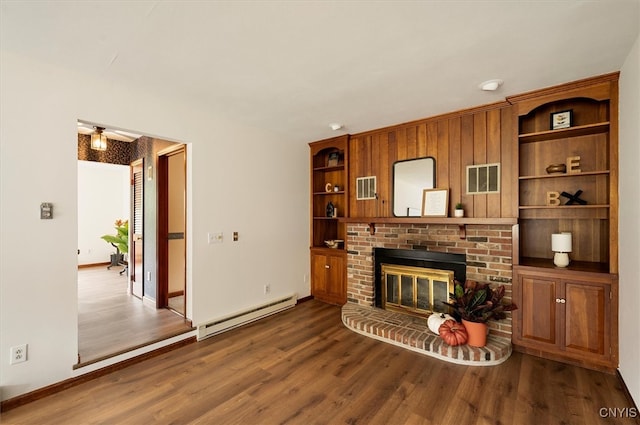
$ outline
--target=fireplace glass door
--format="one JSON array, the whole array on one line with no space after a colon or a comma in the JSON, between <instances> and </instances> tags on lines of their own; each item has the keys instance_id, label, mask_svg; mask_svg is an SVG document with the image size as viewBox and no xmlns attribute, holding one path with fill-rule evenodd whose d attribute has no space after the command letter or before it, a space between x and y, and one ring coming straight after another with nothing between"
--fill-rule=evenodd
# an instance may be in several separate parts
<instances>
[{"instance_id":1,"label":"fireplace glass door","mask_svg":"<svg viewBox=\"0 0 640 425\"><path fill-rule=\"evenodd\" d=\"M420 316L427 316L434 312L448 312L448 307L442 303L449 300L449 293L453 293L454 277L453 271L432 269L417 267L382 264L383 294L383 308L407 313Z\"/></svg>"}]
</instances>

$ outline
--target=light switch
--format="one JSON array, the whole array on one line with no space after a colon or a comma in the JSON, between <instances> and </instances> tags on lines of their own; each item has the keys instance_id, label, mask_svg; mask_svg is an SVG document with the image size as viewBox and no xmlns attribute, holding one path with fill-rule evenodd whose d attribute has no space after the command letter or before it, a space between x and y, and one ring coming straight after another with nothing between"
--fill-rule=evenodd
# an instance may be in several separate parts
<instances>
[{"instance_id":1,"label":"light switch","mask_svg":"<svg viewBox=\"0 0 640 425\"><path fill-rule=\"evenodd\" d=\"M221 232L214 232L216 233L209 232L208 235L208 244L222 243L223 241L223 233Z\"/></svg>"},{"instance_id":2,"label":"light switch","mask_svg":"<svg viewBox=\"0 0 640 425\"><path fill-rule=\"evenodd\" d=\"M41 219L52 219L53 217L53 206L51 203L45 202L40 204L40 213Z\"/></svg>"},{"instance_id":3,"label":"light switch","mask_svg":"<svg viewBox=\"0 0 640 425\"><path fill-rule=\"evenodd\" d=\"M233 241L238 241L238 232L236 231L234 232L233 233Z\"/></svg>"}]
</instances>

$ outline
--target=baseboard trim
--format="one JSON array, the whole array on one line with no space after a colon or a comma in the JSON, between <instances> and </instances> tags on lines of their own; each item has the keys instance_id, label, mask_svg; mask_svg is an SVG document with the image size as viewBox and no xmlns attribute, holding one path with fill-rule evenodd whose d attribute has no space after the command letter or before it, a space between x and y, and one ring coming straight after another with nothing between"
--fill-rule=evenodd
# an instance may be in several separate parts
<instances>
[{"instance_id":1,"label":"baseboard trim","mask_svg":"<svg viewBox=\"0 0 640 425\"><path fill-rule=\"evenodd\" d=\"M78 264L77 268L79 269L84 268L88 268L100 266L109 266L110 264L110 262L99 262L101 263L82 264Z\"/></svg>"},{"instance_id":2,"label":"baseboard trim","mask_svg":"<svg viewBox=\"0 0 640 425\"><path fill-rule=\"evenodd\" d=\"M170 298L184 295L184 290L180 290L180 291L169 292L168 294L168 298Z\"/></svg>"},{"instance_id":3,"label":"baseboard trim","mask_svg":"<svg viewBox=\"0 0 640 425\"><path fill-rule=\"evenodd\" d=\"M193 343L197 342L196 336L193 336L174 343L123 361L100 369L41 388L22 395L0 402L0 413L4 412L40 399L78 385L125 368L157 356Z\"/></svg>"},{"instance_id":4,"label":"baseboard trim","mask_svg":"<svg viewBox=\"0 0 640 425\"><path fill-rule=\"evenodd\" d=\"M587 369L594 370L612 375L616 373L615 367L611 365L594 361L591 361L575 359L561 355L531 348L513 343L513 351L514 351L563 363L569 364Z\"/></svg>"},{"instance_id":5,"label":"baseboard trim","mask_svg":"<svg viewBox=\"0 0 640 425\"><path fill-rule=\"evenodd\" d=\"M309 301L314 299L314 297L310 295L308 296L297 299L297 304L298 304Z\"/></svg>"}]
</instances>

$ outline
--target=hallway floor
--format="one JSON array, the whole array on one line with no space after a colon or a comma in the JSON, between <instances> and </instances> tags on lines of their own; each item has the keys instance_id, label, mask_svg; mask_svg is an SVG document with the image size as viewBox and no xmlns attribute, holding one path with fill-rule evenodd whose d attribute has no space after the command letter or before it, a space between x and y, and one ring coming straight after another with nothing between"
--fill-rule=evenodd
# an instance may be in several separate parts
<instances>
[{"instance_id":1,"label":"hallway floor","mask_svg":"<svg viewBox=\"0 0 640 425\"><path fill-rule=\"evenodd\" d=\"M78 269L78 336L79 364L84 365L92 363L193 330L189 321L168 309L157 309L143 304L142 300L133 296L128 293L127 275L119 275L120 268L108 269L103 265Z\"/></svg>"}]
</instances>

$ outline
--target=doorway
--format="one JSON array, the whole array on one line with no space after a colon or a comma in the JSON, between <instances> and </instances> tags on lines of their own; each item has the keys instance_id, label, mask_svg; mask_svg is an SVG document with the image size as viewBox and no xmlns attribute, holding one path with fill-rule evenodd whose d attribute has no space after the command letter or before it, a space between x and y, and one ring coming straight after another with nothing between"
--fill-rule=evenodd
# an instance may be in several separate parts
<instances>
[{"instance_id":1,"label":"doorway","mask_svg":"<svg viewBox=\"0 0 640 425\"><path fill-rule=\"evenodd\" d=\"M78 185L89 186L84 193L78 192L78 203L91 204L98 212L107 214L106 219L96 219L95 213L87 215L86 221L93 223L106 221L108 228L94 231L87 235L79 227L78 316L78 362L76 368L179 335L193 330L191 322L186 318L186 301L182 301L180 311L168 309L166 303L160 309L157 304L159 291L156 271L168 269L167 263L158 262L157 230L158 216L157 180L154 175L157 168L158 153L173 149L185 151L184 146L174 142L126 132L131 137L127 140L114 138L123 131L112 129L103 130L108 136L106 151L93 150L90 145L91 124L78 122L78 163L90 163L103 169L124 168L124 179L78 176ZM98 249L107 245L99 236L110 231L114 218L129 219L129 240L128 273L122 275L119 268L107 269L107 264L102 258L109 258L109 253L97 253ZM115 196L121 209L114 211L109 210L106 204L115 203L107 194L113 191L116 186L121 194ZM79 261L89 253L95 255L96 261ZM81 199L86 193L90 193L90 200ZM180 201L182 209L186 210L185 202ZM185 163L183 174L187 176Z\"/></svg>"},{"instance_id":2,"label":"doorway","mask_svg":"<svg viewBox=\"0 0 640 425\"><path fill-rule=\"evenodd\" d=\"M157 308L168 308L183 316L186 312L186 237L186 145L178 145L159 152L157 169L158 173L158 264L167 266L158 268L158 285Z\"/></svg>"}]
</instances>

